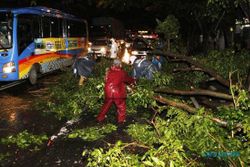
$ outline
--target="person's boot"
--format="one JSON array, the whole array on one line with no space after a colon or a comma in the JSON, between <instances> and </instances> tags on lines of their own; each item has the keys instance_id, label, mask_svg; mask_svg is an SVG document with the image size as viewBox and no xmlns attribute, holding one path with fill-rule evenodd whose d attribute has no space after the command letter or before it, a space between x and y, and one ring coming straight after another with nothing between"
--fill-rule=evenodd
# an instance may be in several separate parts
<instances>
[{"instance_id":1,"label":"person's boot","mask_svg":"<svg viewBox=\"0 0 250 167\"><path fill-rule=\"evenodd\" d=\"M81 76L80 75L79 86L82 86L85 80L85 77Z\"/></svg>"}]
</instances>

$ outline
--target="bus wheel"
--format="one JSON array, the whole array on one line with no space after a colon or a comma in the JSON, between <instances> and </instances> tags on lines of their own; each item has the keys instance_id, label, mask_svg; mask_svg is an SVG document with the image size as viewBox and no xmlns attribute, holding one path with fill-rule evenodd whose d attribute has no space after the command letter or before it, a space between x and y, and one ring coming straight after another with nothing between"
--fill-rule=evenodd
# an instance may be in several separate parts
<instances>
[{"instance_id":1,"label":"bus wheel","mask_svg":"<svg viewBox=\"0 0 250 167\"><path fill-rule=\"evenodd\" d=\"M36 69L35 66L33 66L30 71L29 74L29 78L28 78L30 83L33 85L35 85L37 82L38 74Z\"/></svg>"}]
</instances>

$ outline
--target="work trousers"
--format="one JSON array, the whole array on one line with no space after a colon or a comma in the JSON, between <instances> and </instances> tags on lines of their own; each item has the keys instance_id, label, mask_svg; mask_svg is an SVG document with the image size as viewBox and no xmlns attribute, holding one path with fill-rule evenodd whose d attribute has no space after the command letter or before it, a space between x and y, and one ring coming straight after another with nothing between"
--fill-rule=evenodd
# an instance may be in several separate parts
<instances>
[{"instance_id":1,"label":"work trousers","mask_svg":"<svg viewBox=\"0 0 250 167\"><path fill-rule=\"evenodd\" d=\"M104 103L98 116L97 119L99 122L103 121L105 118L106 114L109 110L113 103L116 105L117 111L117 117L118 123L123 123L125 121L126 117L126 99L124 98L109 98L105 99Z\"/></svg>"}]
</instances>

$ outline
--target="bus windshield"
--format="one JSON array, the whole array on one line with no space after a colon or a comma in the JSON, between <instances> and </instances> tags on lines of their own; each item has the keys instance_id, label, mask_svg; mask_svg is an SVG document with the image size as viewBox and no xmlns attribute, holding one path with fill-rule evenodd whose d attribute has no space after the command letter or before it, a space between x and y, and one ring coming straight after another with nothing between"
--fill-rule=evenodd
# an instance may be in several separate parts
<instances>
[{"instance_id":1,"label":"bus windshield","mask_svg":"<svg viewBox=\"0 0 250 167\"><path fill-rule=\"evenodd\" d=\"M12 19L10 13L0 13L0 49L6 49L11 48L12 44Z\"/></svg>"}]
</instances>

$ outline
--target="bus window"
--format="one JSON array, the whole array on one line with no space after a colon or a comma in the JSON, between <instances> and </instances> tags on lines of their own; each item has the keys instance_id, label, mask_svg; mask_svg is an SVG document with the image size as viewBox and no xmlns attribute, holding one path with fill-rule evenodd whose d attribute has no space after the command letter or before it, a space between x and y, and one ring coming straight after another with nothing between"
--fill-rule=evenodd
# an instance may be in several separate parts
<instances>
[{"instance_id":1,"label":"bus window","mask_svg":"<svg viewBox=\"0 0 250 167\"><path fill-rule=\"evenodd\" d=\"M58 23L58 37L63 37L63 19L59 18L57 19Z\"/></svg>"},{"instance_id":2,"label":"bus window","mask_svg":"<svg viewBox=\"0 0 250 167\"><path fill-rule=\"evenodd\" d=\"M51 37L52 33L51 35L51 23L49 18L47 17L42 17L42 28L43 36L41 37L46 38L47 38Z\"/></svg>"},{"instance_id":3,"label":"bus window","mask_svg":"<svg viewBox=\"0 0 250 167\"><path fill-rule=\"evenodd\" d=\"M60 28L61 26L61 20L60 20L57 18L50 18L51 32L50 38L51 37L62 37L62 29Z\"/></svg>"},{"instance_id":4,"label":"bus window","mask_svg":"<svg viewBox=\"0 0 250 167\"><path fill-rule=\"evenodd\" d=\"M41 35L41 30L39 22L40 22L39 19L41 17L34 15L24 14L26 15L19 15L18 18L17 34L18 46L18 54L20 55L24 49L28 46L33 42L35 38L39 38Z\"/></svg>"},{"instance_id":5,"label":"bus window","mask_svg":"<svg viewBox=\"0 0 250 167\"><path fill-rule=\"evenodd\" d=\"M72 21L67 20L67 37L73 37L74 35L73 29L74 25Z\"/></svg>"},{"instance_id":6,"label":"bus window","mask_svg":"<svg viewBox=\"0 0 250 167\"><path fill-rule=\"evenodd\" d=\"M66 38L68 33L67 32L67 20L62 20L62 26L63 38Z\"/></svg>"},{"instance_id":7,"label":"bus window","mask_svg":"<svg viewBox=\"0 0 250 167\"><path fill-rule=\"evenodd\" d=\"M0 49L4 49L9 48L12 46L12 20L9 13L0 13Z\"/></svg>"}]
</instances>

